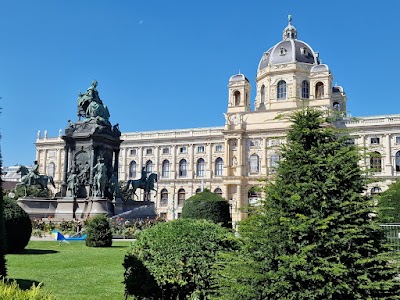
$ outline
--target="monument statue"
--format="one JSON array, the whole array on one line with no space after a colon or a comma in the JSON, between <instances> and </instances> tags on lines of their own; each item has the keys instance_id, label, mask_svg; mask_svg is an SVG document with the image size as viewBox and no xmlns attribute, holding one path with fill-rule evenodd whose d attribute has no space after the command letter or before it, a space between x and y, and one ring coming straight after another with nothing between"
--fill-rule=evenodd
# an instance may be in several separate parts
<instances>
[{"instance_id":1,"label":"monument statue","mask_svg":"<svg viewBox=\"0 0 400 300\"><path fill-rule=\"evenodd\" d=\"M93 173L95 174L93 178L94 191L94 195L99 197L103 197L104 195L105 188L108 181L107 178L107 168L104 162L104 158L99 157L98 160L97 164L93 167Z\"/></svg>"},{"instance_id":2,"label":"monument statue","mask_svg":"<svg viewBox=\"0 0 400 300\"><path fill-rule=\"evenodd\" d=\"M132 190L132 194L139 198L137 194L136 193L136 189L143 189L144 191L144 201L149 201L149 196L151 191L155 191L156 193L154 197L158 196L157 195L157 191L155 188L155 182L157 182L158 178L157 174L155 173L151 173L146 180L147 174L147 173L144 166L142 170L141 178L136 180L128 180L128 181L125 187L124 192L126 192L131 186Z\"/></svg>"},{"instance_id":3,"label":"monument statue","mask_svg":"<svg viewBox=\"0 0 400 300\"><path fill-rule=\"evenodd\" d=\"M39 170L39 165L37 161L36 162L35 160L34 165L30 172L27 167L21 165L16 172L20 174L21 174L21 180L20 182L16 184L15 189L19 186L24 186L25 188L25 196L27 196L27 191L26 187L29 186L39 185L40 190L47 190L47 186L50 182L55 189L55 186L54 181L52 176L42 175L39 173L38 168Z\"/></svg>"},{"instance_id":4,"label":"monument statue","mask_svg":"<svg viewBox=\"0 0 400 300\"><path fill-rule=\"evenodd\" d=\"M95 120L105 124L110 125L109 120L110 115L107 106L103 104L103 103L99 96L97 89L96 88L98 83L95 79L91 85L84 94L79 93L77 103L78 116L79 118L83 117L89 120L95 119Z\"/></svg>"}]
</instances>

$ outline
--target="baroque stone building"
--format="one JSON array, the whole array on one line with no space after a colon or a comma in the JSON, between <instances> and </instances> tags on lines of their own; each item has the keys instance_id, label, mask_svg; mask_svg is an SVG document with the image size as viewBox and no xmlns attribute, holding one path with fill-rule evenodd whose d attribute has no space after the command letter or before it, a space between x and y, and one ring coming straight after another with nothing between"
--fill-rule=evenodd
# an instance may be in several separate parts
<instances>
[{"instance_id":1,"label":"baroque stone building","mask_svg":"<svg viewBox=\"0 0 400 300\"><path fill-rule=\"evenodd\" d=\"M355 143L374 153L371 157L366 155L360 165L374 170L373 176L380 180L370 186L367 192L372 193L380 192L400 174L400 115L391 115L353 118L346 116L346 95L342 87L333 85L333 76L328 65L320 63L318 54L306 43L297 38L297 31L289 18L289 23L283 32L282 40L261 55L255 84L256 96L253 111L250 104L251 83L243 74L233 75L229 80L225 124L220 127L197 128L143 132L126 132L121 134L122 142L119 155L119 179L123 181L140 178L142 166L150 173L158 173L157 195L154 199L158 213L170 220L178 218L185 200L205 188L222 195L230 202L233 221L238 221L247 217L246 206L261 197L252 187L264 185L261 180L273 178L279 159L279 146L285 142L285 135L290 125L285 119L277 117L307 106L324 110L328 113L339 115L337 126L349 129ZM36 158L40 165L40 172L53 176L57 183L61 184L64 158L64 144L61 131L58 138L38 135L36 143Z\"/></svg>"}]
</instances>

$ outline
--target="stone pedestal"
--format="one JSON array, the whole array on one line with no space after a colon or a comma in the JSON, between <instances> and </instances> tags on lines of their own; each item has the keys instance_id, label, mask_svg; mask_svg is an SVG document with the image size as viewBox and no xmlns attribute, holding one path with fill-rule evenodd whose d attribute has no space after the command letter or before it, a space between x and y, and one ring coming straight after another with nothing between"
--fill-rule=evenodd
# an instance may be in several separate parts
<instances>
[{"instance_id":1,"label":"stone pedestal","mask_svg":"<svg viewBox=\"0 0 400 300\"><path fill-rule=\"evenodd\" d=\"M25 198L20 198L17 200L17 204L27 212L31 218L43 218L54 217L57 205L57 200L55 199L38 198L32 197L23 197Z\"/></svg>"}]
</instances>

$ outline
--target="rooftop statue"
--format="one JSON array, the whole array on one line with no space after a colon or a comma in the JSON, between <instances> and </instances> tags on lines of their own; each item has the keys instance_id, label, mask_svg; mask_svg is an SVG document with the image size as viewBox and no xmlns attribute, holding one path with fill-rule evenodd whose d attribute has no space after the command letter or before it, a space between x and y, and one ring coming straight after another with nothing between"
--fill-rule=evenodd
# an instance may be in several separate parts
<instances>
[{"instance_id":1,"label":"rooftop statue","mask_svg":"<svg viewBox=\"0 0 400 300\"><path fill-rule=\"evenodd\" d=\"M110 115L107 106L103 104L103 103L99 96L97 89L96 88L98 83L95 79L85 93L79 93L77 103L77 108L78 112L77 112L79 119L83 117L90 120L94 119L110 126L109 119Z\"/></svg>"}]
</instances>

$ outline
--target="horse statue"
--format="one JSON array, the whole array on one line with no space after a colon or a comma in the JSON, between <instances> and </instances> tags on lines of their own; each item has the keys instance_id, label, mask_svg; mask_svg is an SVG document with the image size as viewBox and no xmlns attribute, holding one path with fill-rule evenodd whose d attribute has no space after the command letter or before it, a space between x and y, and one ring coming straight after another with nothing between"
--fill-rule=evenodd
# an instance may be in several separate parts
<instances>
[{"instance_id":1,"label":"horse statue","mask_svg":"<svg viewBox=\"0 0 400 300\"><path fill-rule=\"evenodd\" d=\"M136 189L140 188L144 190L144 199L145 201L149 199L149 196L151 191L155 191L155 198L157 195L157 191L154 187L156 182L158 178L156 173L151 173L147 179L145 183L139 179L135 180L128 180L128 181L124 190L125 193L131 185L132 189L132 194L136 195L137 198L139 198L137 194L136 193Z\"/></svg>"},{"instance_id":2,"label":"horse statue","mask_svg":"<svg viewBox=\"0 0 400 300\"><path fill-rule=\"evenodd\" d=\"M27 196L27 191L26 187L28 186L39 185L40 189L43 190L48 190L47 186L49 182L50 182L55 189L55 184L52 176L42 175L38 175L37 179L36 177L29 178L28 173L29 175L29 171L27 167L21 165L17 170L16 172L21 174L21 182L17 183L15 187L15 189L19 186L24 186L25 188L25 196ZM31 181L32 178L32 183Z\"/></svg>"}]
</instances>

